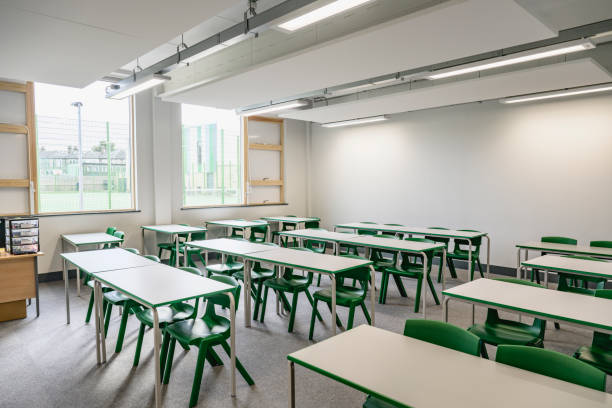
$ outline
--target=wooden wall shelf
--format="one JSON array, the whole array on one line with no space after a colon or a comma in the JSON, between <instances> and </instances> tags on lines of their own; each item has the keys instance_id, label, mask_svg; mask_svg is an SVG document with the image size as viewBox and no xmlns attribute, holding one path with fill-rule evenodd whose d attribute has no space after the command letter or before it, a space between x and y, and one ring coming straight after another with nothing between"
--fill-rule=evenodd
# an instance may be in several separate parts
<instances>
[{"instance_id":1,"label":"wooden wall shelf","mask_svg":"<svg viewBox=\"0 0 612 408\"><path fill-rule=\"evenodd\" d=\"M253 186L282 186L283 184L283 180L251 180L250 183Z\"/></svg>"},{"instance_id":2,"label":"wooden wall shelf","mask_svg":"<svg viewBox=\"0 0 612 408\"><path fill-rule=\"evenodd\" d=\"M23 187L27 188L30 187L30 180L28 179L0 179L0 187Z\"/></svg>"},{"instance_id":3,"label":"wooden wall shelf","mask_svg":"<svg viewBox=\"0 0 612 408\"><path fill-rule=\"evenodd\" d=\"M26 126L22 125L11 124L5 123L0 123L0 133L5 133L24 134L28 134L28 129Z\"/></svg>"},{"instance_id":4,"label":"wooden wall shelf","mask_svg":"<svg viewBox=\"0 0 612 408\"><path fill-rule=\"evenodd\" d=\"M249 149L260 150L283 151L283 147L282 145L264 144L257 144L251 143L253 144L249 144Z\"/></svg>"}]
</instances>

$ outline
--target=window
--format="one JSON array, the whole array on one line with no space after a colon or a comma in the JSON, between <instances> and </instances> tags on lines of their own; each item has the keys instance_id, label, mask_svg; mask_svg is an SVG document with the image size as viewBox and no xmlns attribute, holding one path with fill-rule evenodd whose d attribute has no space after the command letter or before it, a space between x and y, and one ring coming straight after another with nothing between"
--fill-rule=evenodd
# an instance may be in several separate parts
<instances>
[{"instance_id":1,"label":"window","mask_svg":"<svg viewBox=\"0 0 612 408\"><path fill-rule=\"evenodd\" d=\"M241 151L241 119L234 111L182 104L182 156L183 178L183 202L185 206L202 206L240 204L243 202L243 167Z\"/></svg>"},{"instance_id":2,"label":"window","mask_svg":"<svg viewBox=\"0 0 612 408\"><path fill-rule=\"evenodd\" d=\"M39 212L44 213L134 209L133 156L131 98L116 100L105 98L106 82L96 82L82 89L59 86L39 83L35 84L35 99L38 163L38 188Z\"/></svg>"}]
</instances>

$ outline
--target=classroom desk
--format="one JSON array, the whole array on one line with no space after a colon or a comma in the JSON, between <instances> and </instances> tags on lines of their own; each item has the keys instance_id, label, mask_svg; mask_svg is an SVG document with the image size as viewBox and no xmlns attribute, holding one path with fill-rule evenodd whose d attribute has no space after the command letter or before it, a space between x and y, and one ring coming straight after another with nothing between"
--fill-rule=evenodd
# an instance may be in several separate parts
<instances>
[{"instance_id":1,"label":"classroom desk","mask_svg":"<svg viewBox=\"0 0 612 408\"><path fill-rule=\"evenodd\" d=\"M176 255L175 260L175 267L179 267L179 234L188 234L202 232L207 231L207 229L203 227L186 226L174 224L170 224L168 225L161 225L145 226L141 226L142 236L142 253L145 254L145 230L154 231L154 232L166 234L171 236L171 240L174 240L175 244Z\"/></svg>"},{"instance_id":2,"label":"classroom desk","mask_svg":"<svg viewBox=\"0 0 612 408\"><path fill-rule=\"evenodd\" d=\"M549 255L545 255L522 262L523 269L530 268L545 271L544 285L548 288L548 275L549 271L580 276L586 276L599 278L603 278L608 280L612 280L612 262L608 262L595 260L587 260L561 256ZM522 278L520 272L516 278Z\"/></svg>"},{"instance_id":3,"label":"classroom desk","mask_svg":"<svg viewBox=\"0 0 612 408\"><path fill-rule=\"evenodd\" d=\"M262 222L258 222L241 220L219 220L215 221L207 221L205 225L212 225L221 226L226 228L228 232L228 236L231 235L231 229L234 228L241 229L243 232L243 238L248 239L250 236L251 228L263 225L266 225ZM270 232L268 228L268 235L265 240L269 241L270 235L269 237Z\"/></svg>"},{"instance_id":4,"label":"classroom desk","mask_svg":"<svg viewBox=\"0 0 612 408\"><path fill-rule=\"evenodd\" d=\"M315 273L328 275L332 282L331 290L332 304L332 326L333 334L336 335L336 274L356 268L369 266L371 273L371 317L372 325L375 325L375 272L371 261L310 252L297 250L288 248L273 248L272 250L245 254L244 258L249 260L274 264L283 268L288 267ZM245 288L248 292L251 288Z\"/></svg>"},{"instance_id":5,"label":"classroom desk","mask_svg":"<svg viewBox=\"0 0 612 408\"><path fill-rule=\"evenodd\" d=\"M318 229L296 229L298 230L283 231L279 231L279 235L284 236L291 237L297 240L301 243L304 240L312 240L328 242L333 245L333 251L335 255L339 255L339 242L348 239L353 239L359 237L359 235L355 234L335 232Z\"/></svg>"},{"instance_id":6,"label":"classroom desk","mask_svg":"<svg viewBox=\"0 0 612 408\"><path fill-rule=\"evenodd\" d=\"M588 388L464 353L370 326L363 325L288 355L289 393L289 408L295 408L295 364L299 365L357 390L402 407L427 408L453 407L488 408L492 407L501 408L529 407L584 408L609 407L612 403L612 395Z\"/></svg>"},{"instance_id":7,"label":"classroom desk","mask_svg":"<svg viewBox=\"0 0 612 408\"><path fill-rule=\"evenodd\" d=\"M38 257L44 255L43 251L37 253L29 254L15 255L4 253L0 256L0 321L9 320L26 317L26 308L25 299L36 298L36 316L39 317L39 292L38 269Z\"/></svg>"},{"instance_id":8,"label":"classroom desk","mask_svg":"<svg viewBox=\"0 0 612 408\"><path fill-rule=\"evenodd\" d=\"M448 238L454 240L459 239L469 241L468 250L468 269L470 268L472 257L472 247L471 243L473 239L484 237L487 242L487 259L486 276L490 277L490 237L488 233L482 232L465 231L448 229L441 229L417 227L397 226L379 224L357 223L347 223L343 224L335 224L334 231L338 228L358 230L365 230L381 232L390 232L398 234L418 235L427 236Z\"/></svg>"},{"instance_id":9,"label":"classroom desk","mask_svg":"<svg viewBox=\"0 0 612 408\"><path fill-rule=\"evenodd\" d=\"M546 320L551 320L556 323L564 323L569 325L586 327L593 330L612 334L612 315L609 311L612 306L612 301L608 299L518 284L488 279L478 279L444 291L443 311L444 321L448 321L448 303L450 299L472 304L472 325L474 321L474 306L479 305L491 308L512 312Z\"/></svg>"},{"instance_id":10,"label":"classroom desk","mask_svg":"<svg viewBox=\"0 0 612 408\"><path fill-rule=\"evenodd\" d=\"M260 218L267 221L278 222L278 232L282 231L284 224L292 225L294 230L301 229L305 228L305 223L310 222L319 221L319 218L311 217L299 217L277 216L272 216L268 217L262 217Z\"/></svg>"},{"instance_id":11,"label":"classroom desk","mask_svg":"<svg viewBox=\"0 0 612 408\"><path fill-rule=\"evenodd\" d=\"M612 248L597 247L578 245L574 245L551 243L535 241L525 243L517 244L517 277L520 273L521 261L521 251L524 251L524 261L528 260L528 256L529 250L533 250L541 252L576 255L583 255L609 259L612 259Z\"/></svg>"},{"instance_id":12,"label":"classroom desk","mask_svg":"<svg viewBox=\"0 0 612 408\"><path fill-rule=\"evenodd\" d=\"M70 324L69 289L68 269L67 264L69 263L77 267L77 276L79 276L79 269L84 271L87 274L112 270L151 265L157 263L142 256L140 256L121 248L112 248L108 249L96 250L81 252L72 252L60 254L63 262L63 275L64 283L67 324Z\"/></svg>"},{"instance_id":13,"label":"classroom desk","mask_svg":"<svg viewBox=\"0 0 612 408\"><path fill-rule=\"evenodd\" d=\"M160 354L161 333L157 308L166 305L221 293L226 293L230 299L230 319L231 363L231 395L236 396L235 372L235 300L230 291L232 286L210 279L202 277L159 263L155 262L151 265L132 268L92 273L92 277L95 281L96 329L96 341L98 362L106 363L106 351L104 331L104 318L102 308L102 283L122 293L132 300L152 310L154 322L153 326L154 346L155 388L155 408L161 407L161 389Z\"/></svg>"},{"instance_id":14,"label":"classroom desk","mask_svg":"<svg viewBox=\"0 0 612 408\"><path fill-rule=\"evenodd\" d=\"M64 248L64 243L67 243L74 247L75 252L78 252L82 246L88 246L97 245L99 250L99 246L105 244L117 244L120 246L124 239L105 233L82 233L80 234L66 234L61 235L62 241L62 252L66 252ZM77 281L77 295L80 296L80 275L77 273L76 277Z\"/></svg>"},{"instance_id":15,"label":"classroom desk","mask_svg":"<svg viewBox=\"0 0 612 408\"><path fill-rule=\"evenodd\" d=\"M204 250L205 254L205 262L208 266L208 252L216 252L222 254L222 263L225 262L225 255L235 256L243 258L245 271L244 276L244 289L243 293L244 303L245 327L251 327L251 299L250 262L245 257L246 254L257 252L268 251L276 248L276 247L248 241L244 240L224 238L206 240L190 241L185 243L186 247L198 248Z\"/></svg>"}]
</instances>

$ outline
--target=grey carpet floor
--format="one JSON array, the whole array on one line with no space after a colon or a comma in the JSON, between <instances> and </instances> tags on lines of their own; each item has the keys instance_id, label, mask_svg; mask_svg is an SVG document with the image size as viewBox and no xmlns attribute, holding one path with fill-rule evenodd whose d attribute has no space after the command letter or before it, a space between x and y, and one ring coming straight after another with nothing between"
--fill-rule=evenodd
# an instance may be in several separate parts
<instances>
[{"instance_id":1,"label":"grey carpet floor","mask_svg":"<svg viewBox=\"0 0 612 408\"><path fill-rule=\"evenodd\" d=\"M41 283L41 315L36 319L34 305L28 306L28 317L22 320L0 323L0 407L147 407L153 405L153 385L154 375L151 331L146 333L139 367L132 366L139 324L134 317L130 319L122 352L115 355L114 350L120 316L114 311L107 340L108 362L103 366L96 366L94 325L83 323L90 292L86 288L78 298L71 280L71 302L72 324L66 326L63 282ZM276 316L273 299L270 295L265 323L254 322L252 328L245 328L242 310L237 313L237 355L256 382L252 388L237 374L237 398L230 398L229 360L219 347L219 354L227 365L213 368L206 363L198 407L240 407L267 408L287 406L287 354L312 344L307 338L311 308L302 294L293 333L287 333L288 316ZM296 366L296 401L298 407L361 407L365 394ZM193 350L187 353L177 346L170 384L161 388L165 407L188 407L197 353ZM394 284L390 285L387 305L376 305L376 326L401 334L405 319L422 317L412 312L415 288L412 282L405 280L409 298L401 298ZM545 339L545 347L571 355L579 345L590 344L592 332L562 325L559 331L549 324ZM450 302L449 322L465 328L470 324L470 305ZM330 312L319 306L325 322L315 324L315 342L330 337ZM428 296L428 318L442 320L442 309ZM482 308L476 308L476 322L483 322L486 310ZM356 314L355 325L366 323L359 309ZM465 270L459 280L449 282L449 287L465 281ZM339 308L340 318L346 323L346 310ZM494 358L494 348L489 347L490 358ZM330 282L324 278L323 287Z\"/></svg>"}]
</instances>

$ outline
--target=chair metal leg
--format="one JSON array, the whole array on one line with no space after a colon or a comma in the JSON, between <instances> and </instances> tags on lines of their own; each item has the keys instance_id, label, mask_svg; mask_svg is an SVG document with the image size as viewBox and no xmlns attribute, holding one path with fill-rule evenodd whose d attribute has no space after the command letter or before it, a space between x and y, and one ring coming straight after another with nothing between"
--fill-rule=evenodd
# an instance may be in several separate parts
<instances>
[{"instance_id":1,"label":"chair metal leg","mask_svg":"<svg viewBox=\"0 0 612 408\"><path fill-rule=\"evenodd\" d=\"M318 301L319 300L315 298L313 302L312 309L310 325L309 332L309 340L313 340L314 328L316 315L318 312L317 307Z\"/></svg>"},{"instance_id":2,"label":"chair metal leg","mask_svg":"<svg viewBox=\"0 0 612 408\"><path fill-rule=\"evenodd\" d=\"M416 294L415 299L414 312L417 313L419 312L420 300L422 285L423 281L423 277L421 277L417 279L417 283Z\"/></svg>"},{"instance_id":3,"label":"chair metal leg","mask_svg":"<svg viewBox=\"0 0 612 408\"><path fill-rule=\"evenodd\" d=\"M292 301L291 310L288 328L288 332L292 332L294 324L297 306L298 300L299 292L295 292L293 295Z\"/></svg>"},{"instance_id":4,"label":"chair metal leg","mask_svg":"<svg viewBox=\"0 0 612 408\"><path fill-rule=\"evenodd\" d=\"M361 308L366 319L368 323L369 324L371 325L372 324L370 315L365 304L366 303L362 301L360 304Z\"/></svg>"},{"instance_id":5,"label":"chair metal leg","mask_svg":"<svg viewBox=\"0 0 612 408\"><path fill-rule=\"evenodd\" d=\"M349 313L348 318L346 331L352 329L354 320L355 310L355 305L351 305L349 308Z\"/></svg>"},{"instance_id":6,"label":"chair metal leg","mask_svg":"<svg viewBox=\"0 0 612 408\"><path fill-rule=\"evenodd\" d=\"M137 342L136 347L136 349L134 357L133 366L138 366L144 336L145 328L146 328L145 324L141 323L140 325Z\"/></svg>"},{"instance_id":7,"label":"chair metal leg","mask_svg":"<svg viewBox=\"0 0 612 408\"><path fill-rule=\"evenodd\" d=\"M115 353L120 353L122 349L127 323L128 317L129 319L131 305L129 301L126 303L121 317L121 321L116 344Z\"/></svg>"}]
</instances>

